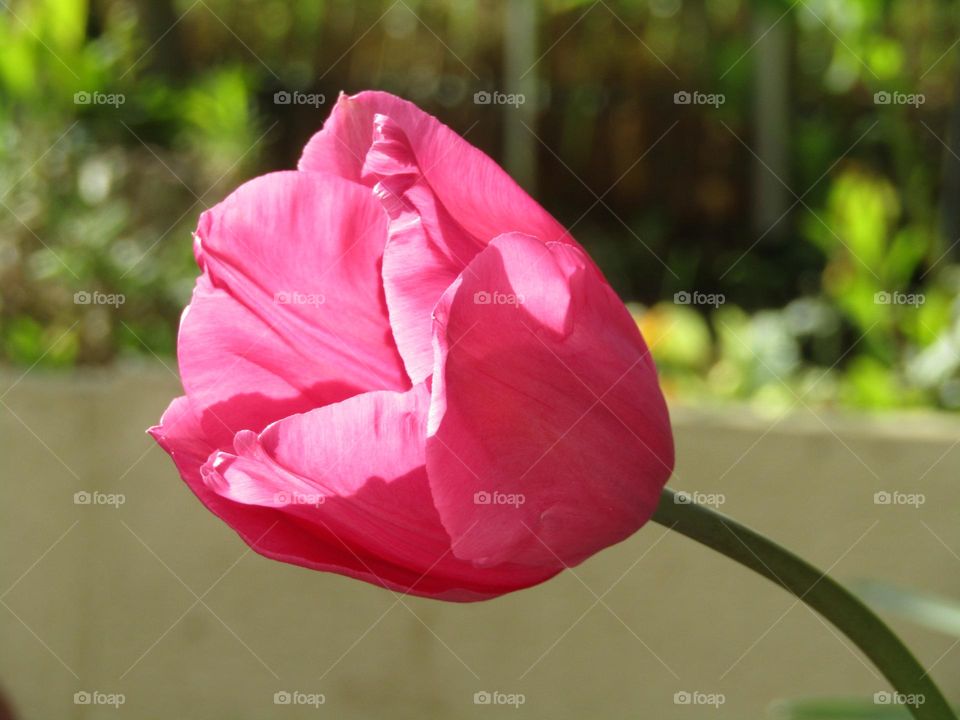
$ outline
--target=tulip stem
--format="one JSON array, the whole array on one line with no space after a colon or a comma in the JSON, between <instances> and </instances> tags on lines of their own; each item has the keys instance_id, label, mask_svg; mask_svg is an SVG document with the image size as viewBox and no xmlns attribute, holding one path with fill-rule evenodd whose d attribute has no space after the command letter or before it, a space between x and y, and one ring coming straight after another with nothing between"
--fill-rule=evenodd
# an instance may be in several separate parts
<instances>
[{"instance_id":1,"label":"tulip stem","mask_svg":"<svg viewBox=\"0 0 960 720\"><path fill-rule=\"evenodd\" d=\"M905 705L917 720L958 720L940 690L904 644L879 617L854 595L824 573L764 536L705 506L690 502L678 502L674 491L665 488L653 520L721 553L772 581L794 595L836 626L876 665L899 695L897 701L919 698L919 703Z\"/></svg>"}]
</instances>

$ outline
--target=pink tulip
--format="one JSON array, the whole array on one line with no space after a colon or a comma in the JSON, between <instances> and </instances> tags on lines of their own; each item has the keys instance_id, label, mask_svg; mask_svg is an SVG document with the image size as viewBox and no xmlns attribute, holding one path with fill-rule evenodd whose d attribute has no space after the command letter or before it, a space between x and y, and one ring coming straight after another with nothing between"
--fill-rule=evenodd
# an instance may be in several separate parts
<instances>
[{"instance_id":1,"label":"pink tulip","mask_svg":"<svg viewBox=\"0 0 960 720\"><path fill-rule=\"evenodd\" d=\"M335 572L404 592L452 601L482 600L536 584L633 533L651 517L673 465L673 438L653 362L635 323L593 262L567 232L483 153L418 107L383 92L340 97L328 121L306 146L297 171L276 172L251 180L199 218L194 253L202 272L182 318L177 352L185 395L174 400L151 434L171 456L191 490L259 554L309 568Z\"/></svg>"}]
</instances>

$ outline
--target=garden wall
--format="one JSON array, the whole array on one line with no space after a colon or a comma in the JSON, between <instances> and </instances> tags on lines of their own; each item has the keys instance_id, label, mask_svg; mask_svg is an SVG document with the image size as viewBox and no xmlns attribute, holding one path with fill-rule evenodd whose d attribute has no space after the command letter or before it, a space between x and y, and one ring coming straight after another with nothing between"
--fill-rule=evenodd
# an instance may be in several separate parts
<instances>
[{"instance_id":1,"label":"garden wall","mask_svg":"<svg viewBox=\"0 0 960 720\"><path fill-rule=\"evenodd\" d=\"M772 584L656 524L543 586L483 604L455 605L405 597L334 575L315 573L260 558L201 506L182 483L166 455L144 434L179 389L177 378L160 365L73 375L4 372L0 425L0 456L3 460L0 530L0 682L23 718L364 718L389 705L395 718L590 717L621 718L759 718L776 699L854 694L865 699L888 688L866 661L831 627ZM748 410L674 409L679 464L673 487L722 496L724 511L774 537L843 581L877 579L960 599L960 421L936 416L905 416L879 421L818 416L804 409L780 418L760 418ZM955 702L960 700L960 653L955 639L894 619L894 624ZM875 503L875 493L922 493L920 506ZM498 692L524 707L476 705L474 695ZM118 504L74 504L77 492L112 494ZM722 706L676 704L688 697L707 702L713 694ZM75 692L104 693L90 703L75 704Z\"/></svg>"}]
</instances>

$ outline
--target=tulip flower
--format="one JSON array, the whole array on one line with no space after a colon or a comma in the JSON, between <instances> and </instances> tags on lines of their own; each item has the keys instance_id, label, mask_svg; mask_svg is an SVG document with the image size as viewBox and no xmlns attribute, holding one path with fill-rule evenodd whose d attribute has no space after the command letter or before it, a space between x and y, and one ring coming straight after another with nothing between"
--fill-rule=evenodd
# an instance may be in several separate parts
<instances>
[{"instance_id":1,"label":"tulip flower","mask_svg":"<svg viewBox=\"0 0 960 720\"><path fill-rule=\"evenodd\" d=\"M486 156L440 122L404 100L376 91L341 97L323 128L308 142L297 169L254 178L201 216L195 235L195 254L201 273L179 331L178 360L185 394L174 401L152 432L201 501L259 553L286 562L358 578L402 592L455 601L482 600L536 584L626 538L651 518L674 462L668 414L649 352L632 317L596 266L569 233Z\"/></svg>"}]
</instances>

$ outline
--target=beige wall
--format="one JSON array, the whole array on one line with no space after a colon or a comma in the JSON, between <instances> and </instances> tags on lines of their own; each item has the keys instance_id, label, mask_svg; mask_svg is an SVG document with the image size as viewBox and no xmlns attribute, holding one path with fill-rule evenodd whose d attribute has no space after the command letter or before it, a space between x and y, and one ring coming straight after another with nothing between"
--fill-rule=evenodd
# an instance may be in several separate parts
<instances>
[{"instance_id":1,"label":"beige wall","mask_svg":"<svg viewBox=\"0 0 960 720\"><path fill-rule=\"evenodd\" d=\"M172 464L144 433L179 387L165 369L151 366L77 377L32 372L1 398L0 434L3 480L0 501L0 682L25 718L296 718L330 717L463 718L530 717L759 718L777 698L855 694L865 697L886 687L858 654L811 612L769 583L655 524L546 585L484 604L456 605L406 598L348 579L286 566L249 553L232 531L203 509L178 478ZM842 580L876 578L960 598L960 446L960 423L952 419L906 417L871 423L795 415L778 422L741 412L676 410L677 488L726 494L725 512L768 533ZM894 620L894 624L955 701L960 699L960 648L953 639ZM927 501L920 509L874 505L878 490L923 492ZM323 693L327 702L320 709L273 705L275 691ZM472 695L483 690L525 694L523 708L475 706ZM123 493L126 502L119 508L74 505L78 490ZM720 709L674 705L677 690L724 694ZM78 690L125 694L121 709L73 704ZM17 372L5 371L0 389L18 380Z\"/></svg>"}]
</instances>

